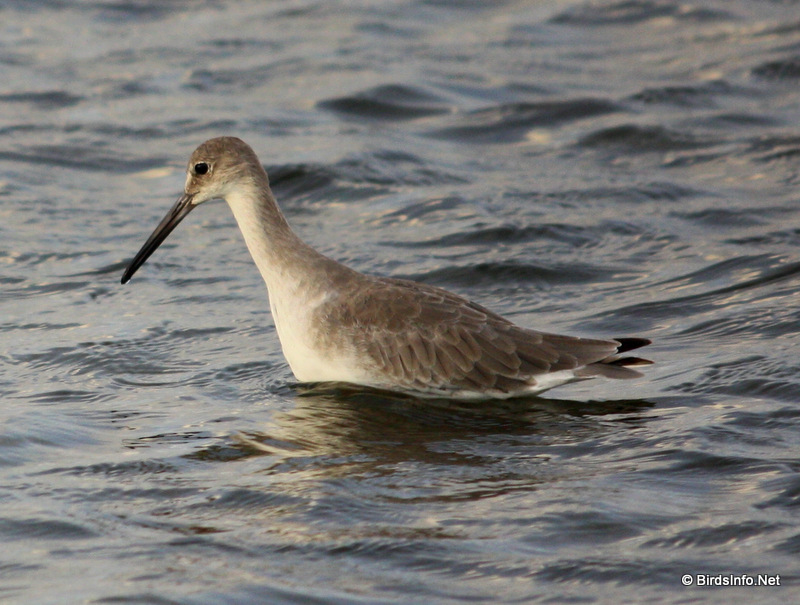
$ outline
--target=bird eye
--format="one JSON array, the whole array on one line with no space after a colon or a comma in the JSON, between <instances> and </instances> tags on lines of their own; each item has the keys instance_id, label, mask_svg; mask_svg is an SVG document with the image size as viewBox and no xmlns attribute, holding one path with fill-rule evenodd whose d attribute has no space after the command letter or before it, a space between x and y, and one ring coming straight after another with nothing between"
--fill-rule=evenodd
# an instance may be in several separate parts
<instances>
[{"instance_id":1,"label":"bird eye","mask_svg":"<svg viewBox=\"0 0 800 605\"><path fill-rule=\"evenodd\" d=\"M210 165L204 162L200 162L194 165L194 170L195 174L200 175L204 175L208 173L210 169Z\"/></svg>"}]
</instances>

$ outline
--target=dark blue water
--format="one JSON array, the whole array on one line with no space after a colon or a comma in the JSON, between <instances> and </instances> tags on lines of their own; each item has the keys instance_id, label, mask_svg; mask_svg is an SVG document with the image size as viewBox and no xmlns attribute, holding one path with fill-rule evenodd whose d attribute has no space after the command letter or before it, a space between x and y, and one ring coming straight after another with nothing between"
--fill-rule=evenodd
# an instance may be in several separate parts
<instances>
[{"instance_id":1,"label":"dark blue water","mask_svg":"<svg viewBox=\"0 0 800 605\"><path fill-rule=\"evenodd\" d=\"M800 4L794 0L458 2L11 1L0 9L0 603L583 603L792 602L800 596L800 112ZM361 391L297 386L282 356L260 277L224 204L207 205L190 216L126 287L118 284L122 270L182 189L185 158L201 141L224 133L247 139L267 166L280 202L297 233L322 251L365 272L411 278L450 288L533 328L598 337L637 335L653 338L646 378L627 382L589 381L550 391L545 399L478 405L427 402ZM757 583L760 574L781 586L698 587L706 577Z\"/></svg>"}]
</instances>

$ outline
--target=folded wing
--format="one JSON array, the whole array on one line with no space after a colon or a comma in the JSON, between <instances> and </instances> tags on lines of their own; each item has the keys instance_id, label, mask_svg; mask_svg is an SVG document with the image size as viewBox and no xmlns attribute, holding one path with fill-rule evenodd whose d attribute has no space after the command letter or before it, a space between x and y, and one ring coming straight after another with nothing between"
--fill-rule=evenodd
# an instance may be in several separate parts
<instances>
[{"instance_id":1,"label":"folded wing","mask_svg":"<svg viewBox=\"0 0 800 605\"><path fill-rule=\"evenodd\" d=\"M565 381L603 375L610 378L632 378L641 375L629 366L651 363L640 358L620 357L620 353L648 344L649 340L636 338L613 340L586 339L540 332L520 327L483 307L442 289L415 282L376 277L369 287L349 292L348 305L335 305L340 315L334 324L349 330L356 338L365 367L374 367L377 375L388 377L395 384L414 390L450 392L473 391L498 395L505 395L535 390L540 378L565 370Z\"/></svg>"}]
</instances>

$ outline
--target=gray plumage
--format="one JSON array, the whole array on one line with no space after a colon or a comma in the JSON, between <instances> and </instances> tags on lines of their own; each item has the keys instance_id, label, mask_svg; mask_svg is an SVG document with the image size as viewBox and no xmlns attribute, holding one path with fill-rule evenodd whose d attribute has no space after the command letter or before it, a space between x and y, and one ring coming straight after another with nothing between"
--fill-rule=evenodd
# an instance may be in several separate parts
<instances>
[{"instance_id":1,"label":"gray plumage","mask_svg":"<svg viewBox=\"0 0 800 605\"><path fill-rule=\"evenodd\" d=\"M622 353L650 343L642 338L603 340L570 337L523 328L477 304L440 288L411 281L364 275L314 251L290 229L270 190L268 178L255 153L245 142L233 137L220 137L201 144L190 157L184 194L173 206L128 266L121 280L125 284L183 218L198 204L218 197L227 200L251 254L267 286L274 321L285 356L297 378L303 381L341 381L383 388L454 397L508 397L516 395L535 394L563 383L599 376L620 379L642 376L633 367L652 363L638 357L620 357Z\"/></svg>"}]
</instances>

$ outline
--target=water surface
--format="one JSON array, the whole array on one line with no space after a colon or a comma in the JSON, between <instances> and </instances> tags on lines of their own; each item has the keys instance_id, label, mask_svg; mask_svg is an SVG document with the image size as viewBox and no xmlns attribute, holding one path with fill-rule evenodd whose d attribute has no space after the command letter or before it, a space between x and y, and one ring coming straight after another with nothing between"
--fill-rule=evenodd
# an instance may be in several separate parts
<instances>
[{"instance_id":1,"label":"water surface","mask_svg":"<svg viewBox=\"0 0 800 605\"><path fill-rule=\"evenodd\" d=\"M800 272L800 17L797 1L550 0L539 2L111 2L0 2L0 343L0 601L12 603L317 603L790 602L799 596L800 340L798 335ZM180 192L186 158L200 141L224 134L242 136L259 152L290 223L310 244L357 269L445 286L531 327L589 336L647 335L655 365L638 381L579 383L551 391L546 398L476 406L296 384L281 354L262 283L225 204L208 204L188 218L126 287L118 284L123 268ZM715 588L681 584L683 574L781 575L781 587Z\"/></svg>"}]
</instances>

